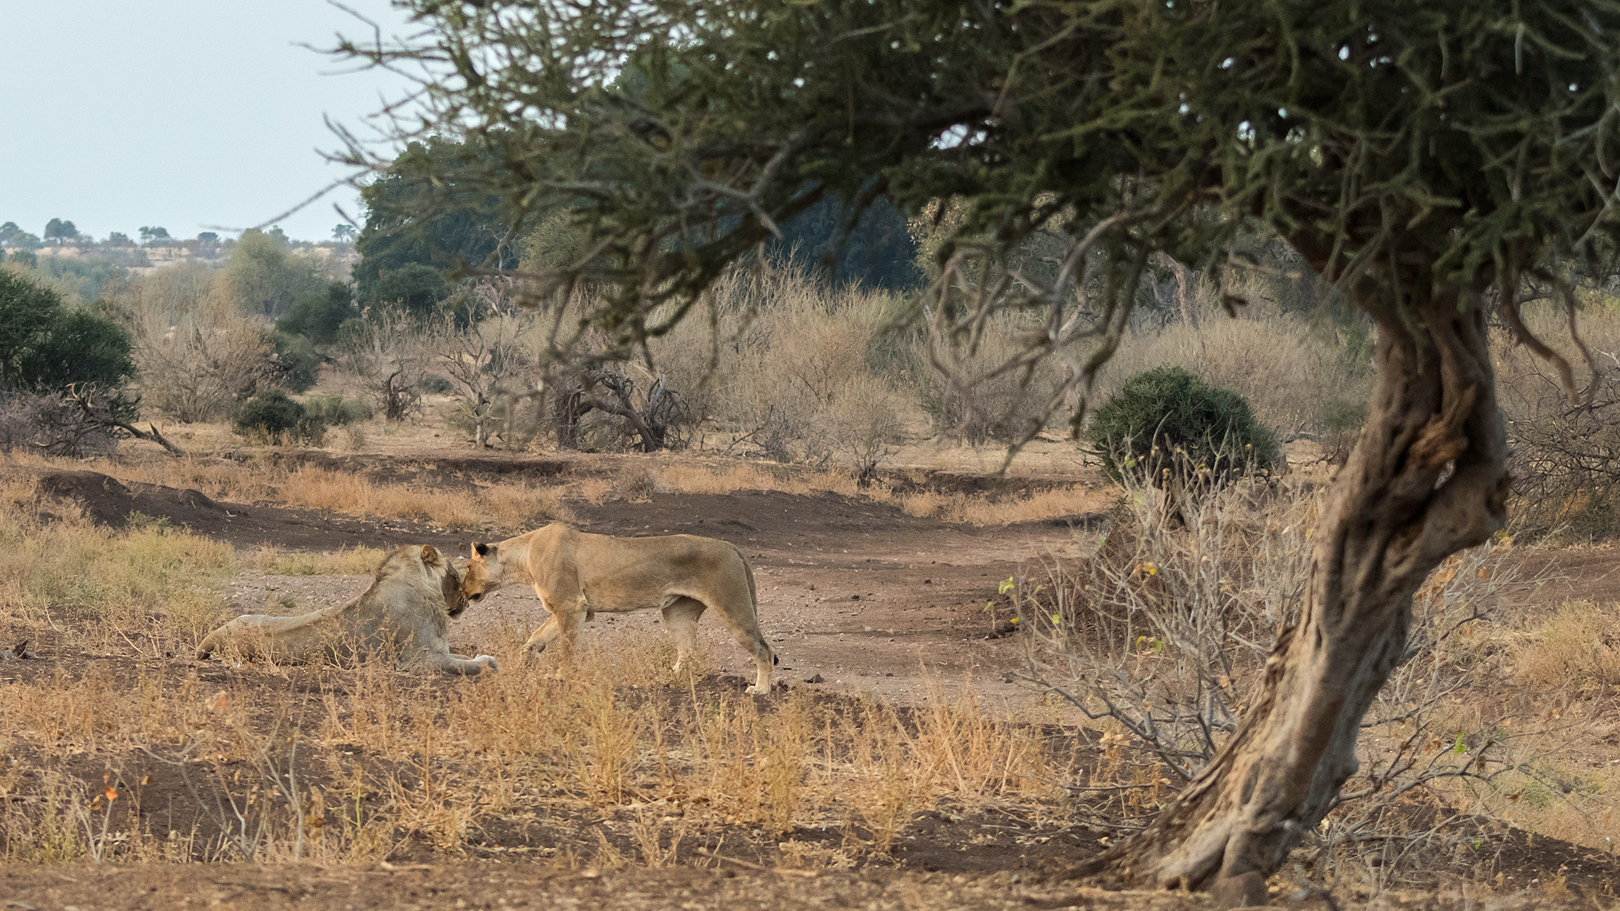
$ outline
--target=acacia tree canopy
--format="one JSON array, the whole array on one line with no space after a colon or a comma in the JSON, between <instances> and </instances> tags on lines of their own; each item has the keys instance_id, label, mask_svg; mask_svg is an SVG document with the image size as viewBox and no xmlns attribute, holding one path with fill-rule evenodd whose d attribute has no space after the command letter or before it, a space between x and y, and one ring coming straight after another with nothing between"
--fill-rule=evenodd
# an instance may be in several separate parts
<instances>
[{"instance_id":1,"label":"acacia tree canopy","mask_svg":"<svg viewBox=\"0 0 1620 911\"><path fill-rule=\"evenodd\" d=\"M480 152L457 180L495 195L514 226L564 208L591 243L550 277L605 289L584 321L629 351L681 318L724 267L828 196L858 214L882 197L911 214L941 200L955 203L937 279L913 312L967 338L996 310L1019 310L1036 330L1015 368L1038 356L1064 358L1083 387L1117 346L1145 264L1161 251L1221 274L1242 266L1239 232L1270 230L1377 322L1379 378L1366 427L1324 510L1303 608L1280 642L1249 715L1213 761L1153 823L1098 863L1132 881L1250 891L1325 814L1356 765L1353 748L1361 717L1404 651L1412 592L1445 556L1486 540L1503 522L1505 440L1485 336L1492 309L1575 384L1571 368L1522 329L1517 293L1526 275L1560 286L1558 262L1612 251L1620 113L1620 6L1608 0L1434 0L1209 3L1196 0L966 2L834 0L804 5L761 0L455 3L406 0L427 31L402 47L345 45L342 51L386 65L425 63L423 123L400 123L401 138L447 130ZM1010 255L1037 232L1064 238L1066 252L1047 281L1014 272Z\"/></svg>"}]
</instances>

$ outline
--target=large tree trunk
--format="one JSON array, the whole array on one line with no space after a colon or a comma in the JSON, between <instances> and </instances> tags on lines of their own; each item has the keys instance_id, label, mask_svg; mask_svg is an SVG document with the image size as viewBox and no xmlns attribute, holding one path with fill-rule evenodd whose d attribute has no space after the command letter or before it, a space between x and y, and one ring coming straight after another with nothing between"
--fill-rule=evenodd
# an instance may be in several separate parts
<instances>
[{"instance_id":1,"label":"large tree trunk","mask_svg":"<svg viewBox=\"0 0 1620 911\"><path fill-rule=\"evenodd\" d=\"M1302 613L1267 661L1261 691L1233 738L1148 829L1127 840L1090 865L1140 885L1213 889L1228 905L1264 900L1264 880L1329 810L1344 781L1356 771L1355 748L1362 718L1406 648L1412 596L1432 569L1450 554L1486 541L1502 524L1507 486L1504 427L1496 404L1482 303L1458 289L1431 288L1426 274L1402 276L1408 319L1403 319L1373 293L1358 301L1379 323L1379 378L1363 435L1333 484L1317 533Z\"/></svg>"}]
</instances>

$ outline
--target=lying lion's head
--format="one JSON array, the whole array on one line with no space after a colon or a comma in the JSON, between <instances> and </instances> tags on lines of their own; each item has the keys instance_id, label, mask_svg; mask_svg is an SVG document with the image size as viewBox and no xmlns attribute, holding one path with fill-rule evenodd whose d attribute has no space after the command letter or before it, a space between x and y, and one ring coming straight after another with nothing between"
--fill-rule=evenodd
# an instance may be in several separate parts
<instances>
[{"instance_id":1,"label":"lying lion's head","mask_svg":"<svg viewBox=\"0 0 1620 911\"><path fill-rule=\"evenodd\" d=\"M499 579L501 575L500 555L496 544L473 543L471 557L465 566L460 590L464 598L469 601L478 601L486 594L500 587Z\"/></svg>"},{"instance_id":2,"label":"lying lion's head","mask_svg":"<svg viewBox=\"0 0 1620 911\"><path fill-rule=\"evenodd\" d=\"M442 567L443 573L440 582L447 614L451 619L459 616L468 607L468 601L462 587L462 576L452 562L443 558L436 549L430 545L423 545L420 550L421 563L428 572L433 573Z\"/></svg>"}]
</instances>

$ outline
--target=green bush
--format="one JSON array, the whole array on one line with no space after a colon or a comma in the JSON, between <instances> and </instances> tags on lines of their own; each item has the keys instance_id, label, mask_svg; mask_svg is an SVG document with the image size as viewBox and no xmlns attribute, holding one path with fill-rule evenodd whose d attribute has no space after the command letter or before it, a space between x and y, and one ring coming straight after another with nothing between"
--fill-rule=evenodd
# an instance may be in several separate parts
<instances>
[{"instance_id":1,"label":"green bush","mask_svg":"<svg viewBox=\"0 0 1620 911\"><path fill-rule=\"evenodd\" d=\"M1169 478L1184 482L1194 475L1216 485L1234 473L1269 470L1280 461L1279 449L1272 433L1256 421L1248 402L1237 393L1211 386L1180 367L1158 367L1135 375L1092 416L1086 435L1111 480L1147 480L1162 487Z\"/></svg>"},{"instance_id":2,"label":"green bush","mask_svg":"<svg viewBox=\"0 0 1620 911\"><path fill-rule=\"evenodd\" d=\"M359 399L346 399L340 394L312 396L303 403L304 413L307 419L317 421L326 427L342 426L367 420L373 416L373 410L368 403Z\"/></svg>"},{"instance_id":3,"label":"green bush","mask_svg":"<svg viewBox=\"0 0 1620 911\"><path fill-rule=\"evenodd\" d=\"M309 389L317 380L322 360L309 339L301 335L293 335L277 330L268 336L274 349L278 370L277 382L287 391L297 393Z\"/></svg>"},{"instance_id":4,"label":"green bush","mask_svg":"<svg viewBox=\"0 0 1620 911\"><path fill-rule=\"evenodd\" d=\"M30 393L59 393L71 384L94 384L121 419L132 420L138 412L134 400L122 394L123 383L135 373L132 339L122 327L85 309L67 307L60 294L8 269L0 268L0 390Z\"/></svg>"},{"instance_id":5,"label":"green bush","mask_svg":"<svg viewBox=\"0 0 1620 911\"><path fill-rule=\"evenodd\" d=\"M304 442L317 446L324 437L325 426L319 418L310 416L303 406L279 390L267 390L260 392L243 404L233 419L233 428L236 433L250 440L270 442Z\"/></svg>"},{"instance_id":6,"label":"green bush","mask_svg":"<svg viewBox=\"0 0 1620 911\"><path fill-rule=\"evenodd\" d=\"M335 341L339 327L347 320L358 316L358 311L353 302L353 292L349 285L336 281L327 283L324 289L309 291L295 299L288 316L277 323L277 331L302 336L318 347L329 345Z\"/></svg>"}]
</instances>

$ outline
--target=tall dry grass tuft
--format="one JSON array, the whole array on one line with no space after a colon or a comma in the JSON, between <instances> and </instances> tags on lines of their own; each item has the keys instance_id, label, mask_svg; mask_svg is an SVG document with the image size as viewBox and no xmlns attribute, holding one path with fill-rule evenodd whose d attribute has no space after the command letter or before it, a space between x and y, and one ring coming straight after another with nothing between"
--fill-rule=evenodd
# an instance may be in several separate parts
<instances>
[{"instance_id":1,"label":"tall dry grass tuft","mask_svg":"<svg viewBox=\"0 0 1620 911\"><path fill-rule=\"evenodd\" d=\"M1518 674L1528 684L1539 689L1567 688L1578 694L1591 695L1612 691L1620 685L1620 617L1614 604L1600 604L1590 601L1565 602L1530 632L1527 642L1520 646L1516 663Z\"/></svg>"},{"instance_id":2,"label":"tall dry grass tuft","mask_svg":"<svg viewBox=\"0 0 1620 911\"><path fill-rule=\"evenodd\" d=\"M702 306L710 319L692 319L653 345L653 355L698 416L732 433L737 445L779 461L835 463L867 480L903 435L906 422L917 410L907 404L915 354L887 330L899 314L901 302L892 295L864 291L856 287L828 288L791 261L729 271L707 291Z\"/></svg>"},{"instance_id":3,"label":"tall dry grass tuft","mask_svg":"<svg viewBox=\"0 0 1620 911\"><path fill-rule=\"evenodd\" d=\"M159 520L132 514L128 528L113 532L92 523L74 502L41 500L30 482L8 482L0 493L0 623L15 629L51 629L85 645L129 647L139 655L153 656L194 644L212 623L220 606L223 581L236 567L231 546L199 537Z\"/></svg>"}]
</instances>

